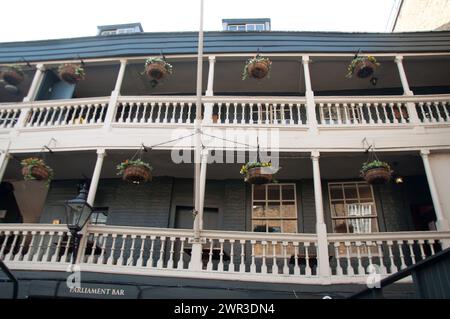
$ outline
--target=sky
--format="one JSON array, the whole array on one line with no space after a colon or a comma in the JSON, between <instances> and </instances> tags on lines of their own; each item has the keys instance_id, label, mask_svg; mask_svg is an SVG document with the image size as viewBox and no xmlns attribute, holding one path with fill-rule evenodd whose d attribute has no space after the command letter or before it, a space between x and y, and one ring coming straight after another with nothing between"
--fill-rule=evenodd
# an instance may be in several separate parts
<instances>
[{"instance_id":1,"label":"sky","mask_svg":"<svg viewBox=\"0 0 450 319\"><path fill-rule=\"evenodd\" d=\"M118 24L122 23L141 22L145 32L182 31L197 31L199 27L200 0L77 0L73 1L61 0L17 0L2 2L2 17L0 21L0 42L20 41L65 38L96 35L98 25ZM356 32L386 32L389 20L392 15L394 5L400 0L255 0L204 0L204 31L222 30L222 18L271 18L272 31L333 31Z\"/></svg>"}]
</instances>

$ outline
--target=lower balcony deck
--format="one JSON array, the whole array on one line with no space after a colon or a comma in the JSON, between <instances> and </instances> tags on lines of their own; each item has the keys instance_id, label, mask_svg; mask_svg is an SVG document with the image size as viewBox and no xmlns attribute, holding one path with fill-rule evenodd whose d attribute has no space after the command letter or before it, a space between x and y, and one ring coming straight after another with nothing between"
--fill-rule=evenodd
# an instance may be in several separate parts
<instances>
[{"instance_id":1,"label":"lower balcony deck","mask_svg":"<svg viewBox=\"0 0 450 319\"><path fill-rule=\"evenodd\" d=\"M193 260L191 254L194 235L192 230L112 226L89 226L79 251L79 266L81 271L87 272L184 278L294 284L368 284L374 275L381 279L440 251L447 246L450 239L450 232L408 232L365 234L327 234L328 252L319 255L317 234L275 234L229 231L201 231L202 252L201 260ZM70 266L73 261L73 239L65 226L61 225L29 224L5 224L0 227L0 258L13 270L54 271L70 272ZM320 273L319 268L321 263L329 264L329 271L325 274ZM201 269L193 269L192 263L201 263Z\"/></svg>"}]
</instances>

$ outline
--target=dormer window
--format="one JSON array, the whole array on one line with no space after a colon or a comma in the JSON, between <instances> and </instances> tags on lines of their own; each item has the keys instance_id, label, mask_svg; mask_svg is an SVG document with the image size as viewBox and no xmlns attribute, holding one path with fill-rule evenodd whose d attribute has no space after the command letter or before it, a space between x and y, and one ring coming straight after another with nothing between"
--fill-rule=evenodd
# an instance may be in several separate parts
<instances>
[{"instance_id":1,"label":"dormer window","mask_svg":"<svg viewBox=\"0 0 450 319\"><path fill-rule=\"evenodd\" d=\"M249 31L249 32L256 31L271 31L270 23L270 19L266 18L260 19L223 19L222 22L224 31L242 31L240 32Z\"/></svg>"},{"instance_id":2,"label":"dormer window","mask_svg":"<svg viewBox=\"0 0 450 319\"><path fill-rule=\"evenodd\" d=\"M143 31L142 27L140 23L134 23L130 24L111 25L103 26L99 26L98 29L98 35L103 36L122 34L138 33L143 32Z\"/></svg>"},{"instance_id":3,"label":"dormer window","mask_svg":"<svg viewBox=\"0 0 450 319\"><path fill-rule=\"evenodd\" d=\"M231 24L233 25L228 25L227 28L228 31L265 31L265 24L234 24L236 25Z\"/></svg>"}]
</instances>

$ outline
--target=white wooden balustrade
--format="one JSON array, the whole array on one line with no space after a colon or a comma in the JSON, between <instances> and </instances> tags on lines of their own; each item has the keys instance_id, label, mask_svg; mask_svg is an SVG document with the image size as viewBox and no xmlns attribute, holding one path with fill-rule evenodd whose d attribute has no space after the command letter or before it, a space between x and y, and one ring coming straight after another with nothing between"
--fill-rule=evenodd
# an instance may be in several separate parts
<instances>
[{"instance_id":1,"label":"white wooden balustrade","mask_svg":"<svg viewBox=\"0 0 450 319\"><path fill-rule=\"evenodd\" d=\"M0 129L10 129L14 127L16 125L21 112L21 109L17 107L12 107L7 106L0 108Z\"/></svg>"},{"instance_id":2,"label":"white wooden balustrade","mask_svg":"<svg viewBox=\"0 0 450 319\"><path fill-rule=\"evenodd\" d=\"M102 124L105 119L109 98L98 98L94 99L79 99L56 101L34 102L29 105L29 114L25 120L24 127L29 128L54 127L69 127L83 125L87 125Z\"/></svg>"},{"instance_id":3,"label":"white wooden balustrade","mask_svg":"<svg viewBox=\"0 0 450 319\"><path fill-rule=\"evenodd\" d=\"M175 98L159 97L119 97L116 108L114 123L139 125L140 124L193 124L196 114L196 110L195 99L192 97L179 97Z\"/></svg>"},{"instance_id":4,"label":"white wooden balustrade","mask_svg":"<svg viewBox=\"0 0 450 319\"><path fill-rule=\"evenodd\" d=\"M317 248L315 235L303 234L286 234L264 233L217 231L203 231L202 237L206 238L206 242L203 246L203 269L207 271L231 273L244 273L275 276L273 275L313 276L317 274L316 270L317 264Z\"/></svg>"},{"instance_id":5,"label":"white wooden balustrade","mask_svg":"<svg viewBox=\"0 0 450 319\"><path fill-rule=\"evenodd\" d=\"M410 122L410 117L406 103L406 101L402 101L404 97L393 97L389 98L385 97L349 97L345 98L341 97L326 97L328 98L316 97L316 114L318 119L318 123L322 125L373 125L406 124Z\"/></svg>"},{"instance_id":6,"label":"white wooden balustrade","mask_svg":"<svg viewBox=\"0 0 450 319\"><path fill-rule=\"evenodd\" d=\"M275 282L274 281L307 283L342 282L364 282L371 271L370 266L383 277L405 268L447 247L450 240L450 232L412 232L349 234L328 234L328 258L332 277L320 277L317 269L320 264L316 234L259 233L255 232L215 231L201 231L202 245L201 270L190 270L193 231L188 229L177 229L111 226L89 226L85 235L86 243L78 250L81 257L81 268L87 271L138 274L148 274L200 278L235 279ZM1 224L0 229L0 257L11 269L56 270L66 271L71 261L73 249L73 240L65 225L25 224Z\"/></svg>"},{"instance_id":7,"label":"white wooden balustrade","mask_svg":"<svg viewBox=\"0 0 450 319\"><path fill-rule=\"evenodd\" d=\"M369 265L374 265L377 272L382 275L392 274L432 255L441 250L443 241L450 239L450 233L446 232L397 232L393 233L343 234L328 234L329 247L329 251L331 258L330 266L332 269L332 274L338 276L365 276L371 272Z\"/></svg>"},{"instance_id":8,"label":"white wooden balustrade","mask_svg":"<svg viewBox=\"0 0 450 319\"><path fill-rule=\"evenodd\" d=\"M432 100L421 100L415 103L417 113L419 118L422 123L450 123L450 99L446 98L436 98Z\"/></svg>"},{"instance_id":9,"label":"white wooden balustrade","mask_svg":"<svg viewBox=\"0 0 450 319\"><path fill-rule=\"evenodd\" d=\"M296 126L306 126L307 122L306 100L302 97L294 98L283 98L261 97L250 98L228 97L205 97L204 101L207 106L213 108L210 113L212 117L211 122L215 124L255 125L273 125Z\"/></svg>"},{"instance_id":10,"label":"white wooden balustrade","mask_svg":"<svg viewBox=\"0 0 450 319\"><path fill-rule=\"evenodd\" d=\"M101 265L123 267L129 267L151 269L176 269L180 270L187 269L190 261L188 240L192 235L192 231L186 230L113 226L109 227L103 226L90 226L87 234L88 238L86 246L82 251L83 257L81 262L92 265Z\"/></svg>"},{"instance_id":11,"label":"white wooden balustrade","mask_svg":"<svg viewBox=\"0 0 450 319\"><path fill-rule=\"evenodd\" d=\"M73 245L73 240L65 225L22 224L2 224L0 228L0 258L9 265L14 264L21 265L20 268L31 266L38 264L52 264L67 265L71 262ZM44 265L41 269L45 269Z\"/></svg>"}]
</instances>

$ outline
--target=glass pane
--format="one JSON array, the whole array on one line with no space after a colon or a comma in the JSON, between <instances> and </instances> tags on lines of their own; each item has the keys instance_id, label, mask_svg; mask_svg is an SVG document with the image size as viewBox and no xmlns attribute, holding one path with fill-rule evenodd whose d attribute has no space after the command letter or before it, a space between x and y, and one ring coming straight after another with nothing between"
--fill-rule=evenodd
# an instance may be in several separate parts
<instances>
[{"instance_id":1,"label":"glass pane","mask_svg":"<svg viewBox=\"0 0 450 319\"><path fill-rule=\"evenodd\" d=\"M357 193L356 184L354 185L344 185L345 198L347 199L352 198L350 199L354 199L358 198Z\"/></svg>"},{"instance_id":2,"label":"glass pane","mask_svg":"<svg viewBox=\"0 0 450 319\"><path fill-rule=\"evenodd\" d=\"M280 205L278 204L268 204L266 210L266 216L269 217L280 217Z\"/></svg>"},{"instance_id":3,"label":"glass pane","mask_svg":"<svg viewBox=\"0 0 450 319\"><path fill-rule=\"evenodd\" d=\"M267 231L266 222L265 220L253 220L253 232L265 232Z\"/></svg>"},{"instance_id":4,"label":"glass pane","mask_svg":"<svg viewBox=\"0 0 450 319\"><path fill-rule=\"evenodd\" d=\"M238 31L245 31L245 25L238 25L237 28Z\"/></svg>"},{"instance_id":5,"label":"glass pane","mask_svg":"<svg viewBox=\"0 0 450 319\"><path fill-rule=\"evenodd\" d=\"M272 232L281 233L281 221L277 220L269 220L267 221L268 225L268 232Z\"/></svg>"},{"instance_id":6,"label":"glass pane","mask_svg":"<svg viewBox=\"0 0 450 319\"><path fill-rule=\"evenodd\" d=\"M253 217L264 217L265 215L265 203L263 202L255 202L253 206Z\"/></svg>"},{"instance_id":7,"label":"glass pane","mask_svg":"<svg viewBox=\"0 0 450 319\"><path fill-rule=\"evenodd\" d=\"M278 185L268 185L268 200L280 200L280 186Z\"/></svg>"},{"instance_id":8,"label":"glass pane","mask_svg":"<svg viewBox=\"0 0 450 319\"><path fill-rule=\"evenodd\" d=\"M331 205L332 212L332 216L335 217L342 217L347 216L347 211L346 213L345 205L342 203L335 203Z\"/></svg>"},{"instance_id":9,"label":"glass pane","mask_svg":"<svg viewBox=\"0 0 450 319\"><path fill-rule=\"evenodd\" d=\"M283 185L282 188L282 200L293 200L295 199L295 195L294 190L295 189L294 185Z\"/></svg>"},{"instance_id":10,"label":"glass pane","mask_svg":"<svg viewBox=\"0 0 450 319\"><path fill-rule=\"evenodd\" d=\"M238 28L234 25L230 25L229 27L228 25L228 30L233 31L234 31Z\"/></svg>"},{"instance_id":11,"label":"glass pane","mask_svg":"<svg viewBox=\"0 0 450 319\"><path fill-rule=\"evenodd\" d=\"M295 202L283 202L281 208L281 216L284 217L296 217Z\"/></svg>"},{"instance_id":12,"label":"glass pane","mask_svg":"<svg viewBox=\"0 0 450 319\"><path fill-rule=\"evenodd\" d=\"M262 24L257 24L256 26L256 30L259 31L263 31L264 29L264 25Z\"/></svg>"},{"instance_id":13,"label":"glass pane","mask_svg":"<svg viewBox=\"0 0 450 319\"><path fill-rule=\"evenodd\" d=\"M350 232L357 233L370 233L373 231L372 224L372 219L374 218L353 218L348 220L348 224Z\"/></svg>"},{"instance_id":14,"label":"glass pane","mask_svg":"<svg viewBox=\"0 0 450 319\"><path fill-rule=\"evenodd\" d=\"M283 221L282 222L282 227L283 233L297 233L297 221L295 220L285 220Z\"/></svg>"},{"instance_id":15,"label":"glass pane","mask_svg":"<svg viewBox=\"0 0 450 319\"><path fill-rule=\"evenodd\" d=\"M334 232L337 233L347 233L351 232L347 223L347 220L343 219L341 220L335 220Z\"/></svg>"},{"instance_id":16,"label":"glass pane","mask_svg":"<svg viewBox=\"0 0 450 319\"><path fill-rule=\"evenodd\" d=\"M265 185L254 185L253 192L253 199L256 200L265 200Z\"/></svg>"},{"instance_id":17,"label":"glass pane","mask_svg":"<svg viewBox=\"0 0 450 319\"><path fill-rule=\"evenodd\" d=\"M365 185L360 184L358 187L359 187L359 194L360 198L368 199L372 199L372 195L370 187L371 186Z\"/></svg>"},{"instance_id":18,"label":"glass pane","mask_svg":"<svg viewBox=\"0 0 450 319\"><path fill-rule=\"evenodd\" d=\"M330 186L330 189L331 199L343 199L343 195L342 188L341 186Z\"/></svg>"},{"instance_id":19,"label":"glass pane","mask_svg":"<svg viewBox=\"0 0 450 319\"><path fill-rule=\"evenodd\" d=\"M248 24L247 27L247 31L254 31L255 29L255 25L251 24Z\"/></svg>"}]
</instances>

